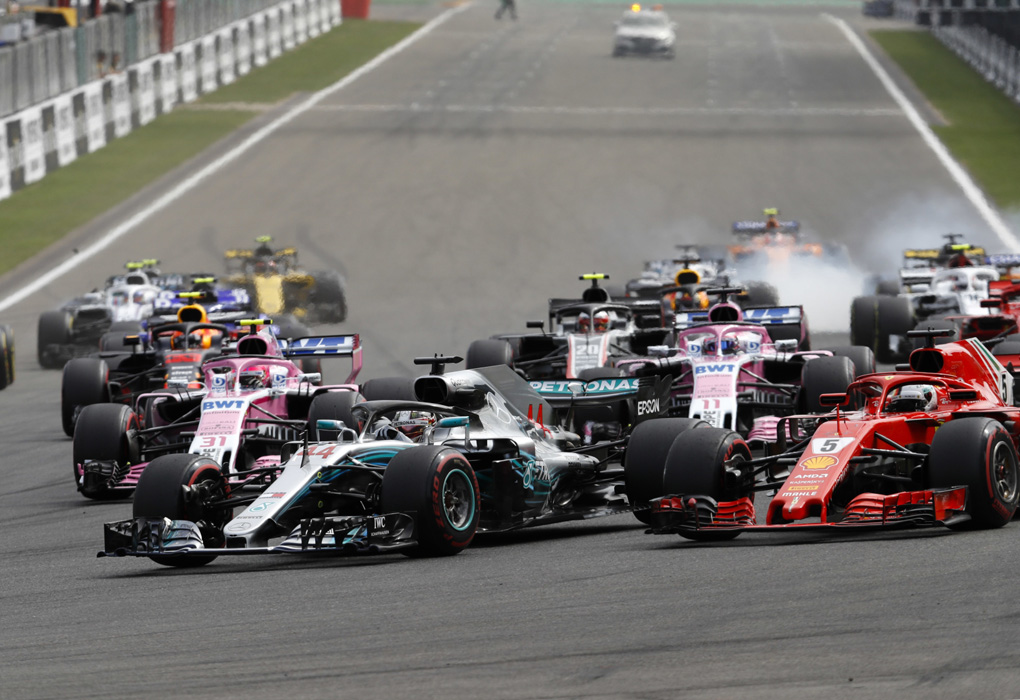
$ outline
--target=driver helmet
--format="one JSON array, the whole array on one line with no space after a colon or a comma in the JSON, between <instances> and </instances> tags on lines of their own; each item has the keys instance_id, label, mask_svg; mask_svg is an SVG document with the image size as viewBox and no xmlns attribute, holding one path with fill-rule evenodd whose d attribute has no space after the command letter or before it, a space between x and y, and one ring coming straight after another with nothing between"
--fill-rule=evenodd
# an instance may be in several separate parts
<instances>
[{"instance_id":1,"label":"driver helmet","mask_svg":"<svg viewBox=\"0 0 1020 700\"><path fill-rule=\"evenodd\" d=\"M269 367L260 365L248 367L239 373L240 388L249 390L267 388L271 387L271 377Z\"/></svg>"},{"instance_id":2,"label":"driver helmet","mask_svg":"<svg viewBox=\"0 0 1020 700\"><path fill-rule=\"evenodd\" d=\"M718 343L716 337L708 337L701 341L702 353L705 355L716 355L718 351Z\"/></svg>"},{"instance_id":3,"label":"driver helmet","mask_svg":"<svg viewBox=\"0 0 1020 700\"><path fill-rule=\"evenodd\" d=\"M937 395L933 385L915 384L902 386L891 394L888 400L886 408L887 412L917 412L933 410L937 404Z\"/></svg>"},{"instance_id":4,"label":"driver helmet","mask_svg":"<svg viewBox=\"0 0 1020 700\"><path fill-rule=\"evenodd\" d=\"M591 325L591 316L586 312L581 312L578 316L576 323L577 331L586 333L590 331Z\"/></svg>"},{"instance_id":5,"label":"driver helmet","mask_svg":"<svg viewBox=\"0 0 1020 700\"><path fill-rule=\"evenodd\" d=\"M400 411L394 415L391 425L412 441L417 441L421 439L425 431L425 429L434 424L436 420L434 414L422 411Z\"/></svg>"},{"instance_id":6,"label":"driver helmet","mask_svg":"<svg viewBox=\"0 0 1020 700\"><path fill-rule=\"evenodd\" d=\"M743 332L736 335L737 351L741 353L758 353L761 348L761 338L758 334L751 332Z\"/></svg>"},{"instance_id":7,"label":"driver helmet","mask_svg":"<svg viewBox=\"0 0 1020 700\"><path fill-rule=\"evenodd\" d=\"M205 308L198 304L191 304L180 308L177 313L178 322L183 323L204 323L209 322Z\"/></svg>"},{"instance_id":8,"label":"driver helmet","mask_svg":"<svg viewBox=\"0 0 1020 700\"><path fill-rule=\"evenodd\" d=\"M727 335L720 340L719 347L719 354L724 356L737 354L741 349L739 341L737 337L733 335Z\"/></svg>"}]
</instances>

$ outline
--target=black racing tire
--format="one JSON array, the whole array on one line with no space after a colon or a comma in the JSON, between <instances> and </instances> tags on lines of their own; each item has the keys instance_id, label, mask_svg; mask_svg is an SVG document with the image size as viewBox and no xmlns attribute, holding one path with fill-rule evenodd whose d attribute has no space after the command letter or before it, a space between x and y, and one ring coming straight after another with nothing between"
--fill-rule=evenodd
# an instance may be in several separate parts
<instances>
[{"instance_id":1,"label":"black racing tire","mask_svg":"<svg viewBox=\"0 0 1020 700\"><path fill-rule=\"evenodd\" d=\"M13 329L8 325L0 325L0 390L4 389L15 381L15 363L14 336Z\"/></svg>"},{"instance_id":2,"label":"black racing tire","mask_svg":"<svg viewBox=\"0 0 1020 700\"><path fill-rule=\"evenodd\" d=\"M140 477L135 492L133 506L133 517L164 518L194 522L199 525L206 546L217 548L224 546L223 528L232 517L232 509L223 507L211 508L204 502L193 499L186 501L183 487L208 483L215 498L222 498L229 495L229 487L218 464L207 457L190 454L173 454L158 457L148 464ZM179 568L191 568L204 565L214 560L217 555L149 555L152 561L164 565Z\"/></svg>"},{"instance_id":3,"label":"black racing tire","mask_svg":"<svg viewBox=\"0 0 1020 700\"><path fill-rule=\"evenodd\" d=\"M726 462L732 460L750 461L751 457L750 449L739 433L721 428L710 427L706 429L686 432L674 441L667 456L663 477L664 495L707 496L719 502L734 501L751 494L752 490L726 484ZM680 533L683 538L699 541L720 541L733 539L741 533L737 530L706 530Z\"/></svg>"},{"instance_id":4,"label":"black racing tire","mask_svg":"<svg viewBox=\"0 0 1020 700\"><path fill-rule=\"evenodd\" d=\"M308 412L308 433L310 441L336 440L338 430L318 430L317 425L317 420L338 420L343 422L346 427L357 430L358 424L352 412L353 406L365 399L358 393L353 391L323 392L312 399Z\"/></svg>"},{"instance_id":5,"label":"black racing tire","mask_svg":"<svg viewBox=\"0 0 1020 700\"><path fill-rule=\"evenodd\" d=\"M325 323L339 323L346 320L348 311L345 290L342 278L336 271L326 271L313 274L315 284L312 299L316 307L318 318Z\"/></svg>"},{"instance_id":6,"label":"black racing tire","mask_svg":"<svg viewBox=\"0 0 1020 700\"><path fill-rule=\"evenodd\" d=\"M934 339L936 345L940 345L956 341L960 339L960 329L956 322L943 318L930 318L917 323L912 330L951 330L955 332L955 335L950 337L940 337ZM910 338L912 349L924 348L928 339L920 337Z\"/></svg>"},{"instance_id":7,"label":"black racing tire","mask_svg":"<svg viewBox=\"0 0 1020 700\"><path fill-rule=\"evenodd\" d=\"M744 286L746 295L741 299L741 307L762 307L775 306L779 305L779 295L777 289L772 285L768 283L760 281L749 281Z\"/></svg>"},{"instance_id":8,"label":"black racing tire","mask_svg":"<svg viewBox=\"0 0 1020 700\"><path fill-rule=\"evenodd\" d=\"M801 376L801 390L799 400L803 411L807 413L826 413L832 409L819 403L820 394L837 393L844 393L855 378L854 364L849 357L832 356L815 358L807 361L804 365Z\"/></svg>"},{"instance_id":9,"label":"black racing tire","mask_svg":"<svg viewBox=\"0 0 1020 700\"><path fill-rule=\"evenodd\" d=\"M82 482L79 478L77 466L87 460L115 461L122 469L139 462L139 446L136 438L130 433L139 426L137 417L129 407L119 404L94 404L84 408L78 417L73 437L73 474L79 492L86 497L95 500L125 498L131 494L130 490L111 490L104 484L90 483L87 479Z\"/></svg>"},{"instance_id":10,"label":"black racing tire","mask_svg":"<svg viewBox=\"0 0 1020 700\"><path fill-rule=\"evenodd\" d=\"M414 518L418 546L403 552L411 556L448 556L458 554L471 543L477 529L480 510L480 493L477 478L471 464L460 452L438 445L413 447L399 452L393 457L384 471L381 489L381 507L383 513L403 512Z\"/></svg>"},{"instance_id":11,"label":"black racing tire","mask_svg":"<svg viewBox=\"0 0 1020 700\"><path fill-rule=\"evenodd\" d=\"M108 332L118 332L124 335L131 335L140 333L144 330L140 322L136 321L119 321L111 323Z\"/></svg>"},{"instance_id":12,"label":"black racing tire","mask_svg":"<svg viewBox=\"0 0 1020 700\"><path fill-rule=\"evenodd\" d=\"M573 414L573 430L578 433L583 433L585 424L590 421L605 423L627 423L627 407L625 402L617 401L595 406L584 406L575 408ZM582 370L577 375L578 380L586 383L597 380L625 377L626 373L622 368L608 367L595 367Z\"/></svg>"},{"instance_id":13,"label":"black racing tire","mask_svg":"<svg viewBox=\"0 0 1020 700\"><path fill-rule=\"evenodd\" d=\"M361 386L361 393L365 400L373 401L378 400L404 400L413 401L417 400L414 390L414 379L405 377L383 377L366 380Z\"/></svg>"},{"instance_id":14,"label":"black racing tire","mask_svg":"<svg viewBox=\"0 0 1020 700\"><path fill-rule=\"evenodd\" d=\"M46 352L47 348L54 345L61 346L71 345L72 339L73 315L63 310L45 312L39 316L37 339L37 356L40 366L46 369L60 369L63 365L63 361L54 358Z\"/></svg>"},{"instance_id":15,"label":"black racing tire","mask_svg":"<svg viewBox=\"0 0 1020 700\"><path fill-rule=\"evenodd\" d=\"M906 360L911 349L901 341L897 349L893 348L891 338L896 337L905 339L906 333L915 326L912 304L909 299L902 297L877 297L876 318L877 338L876 357L880 362L893 363Z\"/></svg>"},{"instance_id":16,"label":"black racing tire","mask_svg":"<svg viewBox=\"0 0 1020 700\"><path fill-rule=\"evenodd\" d=\"M879 280L876 286L876 295L881 296L898 296L901 290L900 282L897 280Z\"/></svg>"},{"instance_id":17,"label":"black racing tire","mask_svg":"<svg viewBox=\"0 0 1020 700\"><path fill-rule=\"evenodd\" d=\"M854 375L855 379L867 374L875 373L876 369L876 362L874 354L870 347L862 346L840 346L828 349L834 356L845 357L849 358L854 366Z\"/></svg>"},{"instance_id":18,"label":"black racing tire","mask_svg":"<svg viewBox=\"0 0 1020 700\"><path fill-rule=\"evenodd\" d=\"M104 360L96 358L73 358L64 367L62 376L61 399L61 417L63 430L70 438L74 435L76 414L86 406L97 404L108 403L110 399L108 383L109 375L108 365Z\"/></svg>"},{"instance_id":19,"label":"black racing tire","mask_svg":"<svg viewBox=\"0 0 1020 700\"><path fill-rule=\"evenodd\" d=\"M851 305L850 318L850 341L852 345L870 347L875 353L877 345L877 297L873 296L854 298Z\"/></svg>"},{"instance_id":20,"label":"black racing tire","mask_svg":"<svg viewBox=\"0 0 1020 700\"><path fill-rule=\"evenodd\" d=\"M994 419L973 417L951 420L938 429L932 441L927 466L928 484L930 488L968 486L966 511L971 517L970 521L950 526L955 529L981 529L1002 527L1013 518L1020 500L1020 468L1015 446L1004 426Z\"/></svg>"},{"instance_id":21,"label":"black racing tire","mask_svg":"<svg viewBox=\"0 0 1020 700\"><path fill-rule=\"evenodd\" d=\"M658 418L639 423L632 432L628 442L623 462L626 493L637 519L647 525L650 521L649 501L664 495L663 486L663 476L669 451L677 438L689 430L708 428L709 424L699 419L683 418Z\"/></svg>"},{"instance_id":22,"label":"black racing tire","mask_svg":"<svg viewBox=\"0 0 1020 700\"><path fill-rule=\"evenodd\" d=\"M122 352L125 348L124 341L126 335L131 335L126 333L117 331L108 331L99 337L98 346L99 351L118 351Z\"/></svg>"},{"instance_id":23,"label":"black racing tire","mask_svg":"<svg viewBox=\"0 0 1020 700\"><path fill-rule=\"evenodd\" d=\"M483 367L503 365L512 367L514 358L511 346L507 341L494 339L474 340L469 346L466 355L465 369L475 369Z\"/></svg>"}]
</instances>

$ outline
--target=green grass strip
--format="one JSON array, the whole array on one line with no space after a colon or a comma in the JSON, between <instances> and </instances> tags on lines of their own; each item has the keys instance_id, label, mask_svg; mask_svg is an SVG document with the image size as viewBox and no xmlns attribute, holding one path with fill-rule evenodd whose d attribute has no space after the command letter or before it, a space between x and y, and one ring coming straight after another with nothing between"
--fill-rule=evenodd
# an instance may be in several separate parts
<instances>
[{"instance_id":1,"label":"green grass strip","mask_svg":"<svg viewBox=\"0 0 1020 700\"><path fill-rule=\"evenodd\" d=\"M871 36L902 69L947 122L947 126L934 126L933 130L991 198L1002 208L1020 208L1020 107L926 31L871 31Z\"/></svg>"},{"instance_id":2,"label":"green grass strip","mask_svg":"<svg viewBox=\"0 0 1020 700\"><path fill-rule=\"evenodd\" d=\"M297 48L238 81L202 98L201 102L214 103L246 102L251 103L280 101L299 91L316 91L335 83L356 68L365 63L386 48L400 41L417 29L420 25L408 22L382 21L370 21L346 19L340 27Z\"/></svg>"},{"instance_id":3,"label":"green grass strip","mask_svg":"<svg viewBox=\"0 0 1020 700\"><path fill-rule=\"evenodd\" d=\"M67 234L122 202L151 182L198 154L257 115L257 111L211 110L188 108L179 108L97 151L47 175L42 181L19 191L0 203L0 274L10 270ZM313 91L326 87L414 31L419 25L412 23L347 20L339 27L308 42L230 85L203 98L202 102L231 102L276 103L299 91Z\"/></svg>"},{"instance_id":4,"label":"green grass strip","mask_svg":"<svg viewBox=\"0 0 1020 700\"><path fill-rule=\"evenodd\" d=\"M179 110L161 117L151 124L109 144L105 147L47 175L43 180L20 191L0 204L0 241L4 254L0 260L0 272L5 272L61 238L68 232L84 224L123 201L148 184L222 138L254 116L252 112Z\"/></svg>"}]
</instances>

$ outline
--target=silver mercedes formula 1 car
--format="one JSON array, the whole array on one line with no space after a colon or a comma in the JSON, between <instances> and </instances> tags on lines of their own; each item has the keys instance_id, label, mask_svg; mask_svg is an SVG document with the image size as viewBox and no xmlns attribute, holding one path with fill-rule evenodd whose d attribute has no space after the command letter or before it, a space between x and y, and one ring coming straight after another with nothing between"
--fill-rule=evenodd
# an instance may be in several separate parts
<instances>
[{"instance_id":1,"label":"silver mercedes formula 1 car","mask_svg":"<svg viewBox=\"0 0 1020 700\"><path fill-rule=\"evenodd\" d=\"M626 452L637 445L642 457L636 479L643 483L649 455L662 463L674 437L675 418L625 439L583 445L578 435L563 429L562 407L555 408L509 367L497 366L443 373L444 364L461 358L416 359L417 364L433 363L432 374L414 380L415 400L391 399L338 404L335 419L319 419L308 430L320 440L288 443L280 457L263 457L248 471L231 475L229 482L218 464L204 455L174 454L155 458L140 476L134 498L132 518L105 525L105 549L99 556L146 556L160 564L182 567L202 565L222 555L282 553L365 554L400 550L408 554L435 556L456 554L469 545L477 532L504 531L542 523L599 516L632 510L627 498ZM559 404L568 410L591 403L634 398L630 393L598 383L578 384L575 397ZM642 492L643 502L662 493Z\"/></svg>"}]
</instances>

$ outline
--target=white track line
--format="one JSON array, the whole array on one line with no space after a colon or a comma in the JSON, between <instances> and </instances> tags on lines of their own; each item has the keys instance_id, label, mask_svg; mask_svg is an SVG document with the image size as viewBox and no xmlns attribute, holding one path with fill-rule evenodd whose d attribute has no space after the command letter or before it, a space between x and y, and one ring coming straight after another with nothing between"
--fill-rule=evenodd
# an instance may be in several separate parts
<instances>
[{"instance_id":1,"label":"white track line","mask_svg":"<svg viewBox=\"0 0 1020 700\"><path fill-rule=\"evenodd\" d=\"M910 122L920 134L925 143L934 153L966 196L1002 243L1014 252L1020 252L1020 243L998 212L989 202L984 194L961 165L957 162L919 114L917 110L895 83L862 41L844 20L823 12L823 17L837 26L844 34L905 114Z\"/></svg>"},{"instance_id":2,"label":"white track line","mask_svg":"<svg viewBox=\"0 0 1020 700\"><path fill-rule=\"evenodd\" d=\"M105 249L157 213L169 206L277 131L314 107L322 101L375 69L389 59L402 52L443 24L454 15L467 9L471 4L466 3L446 10L400 42L387 49L337 82L317 92L256 132L225 154L188 177L164 194L116 226L96 242L82 249L79 253L41 275L32 282L9 295L0 302L0 311L7 309L43 288Z\"/></svg>"},{"instance_id":3,"label":"white track line","mask_svg":"<svg viewBox=\"0 0 1020 700\"><path fill-rule=\"evenodd\" d=\"M902 117L902 112L895 108L822 108L800 107L775 108L737 107L663 107L659 108L539 106L501 105L430 105L417 103L408 105L390 104L325 105L317 107L316 111L342 112L407 113L490 113L589 116L611 115L630 116L742 116L769 117L812 116L857 117L863 116Z\"/></svg>"}]
</instances>

